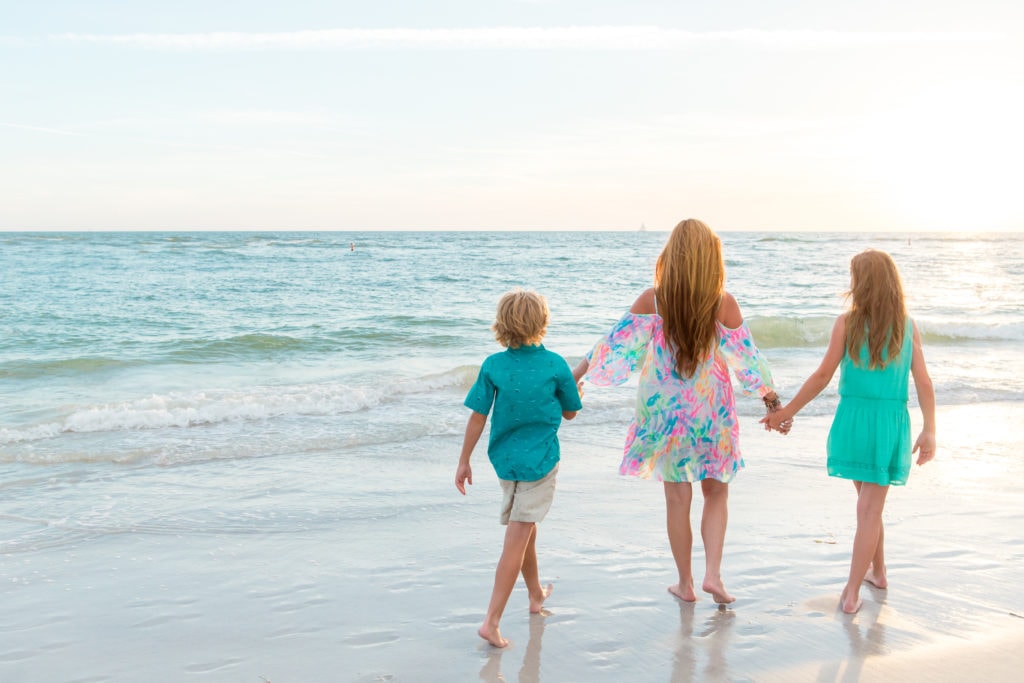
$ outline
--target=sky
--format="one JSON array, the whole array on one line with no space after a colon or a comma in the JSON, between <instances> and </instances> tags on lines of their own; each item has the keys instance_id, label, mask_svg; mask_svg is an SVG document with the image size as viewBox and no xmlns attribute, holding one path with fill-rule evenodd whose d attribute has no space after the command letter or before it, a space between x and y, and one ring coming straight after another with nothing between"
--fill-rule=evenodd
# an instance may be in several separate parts
<instances>
[{"instance_id":1,"label":"sky","mask_svg":"<svg viewBox=\"0 0 1024 683\"><path fill-rule=\"evenodd\" d=\"M361 0L47 1L0 0L0 230L239 229L671 229L680 219L697 216L718 230L1024 231L1024 4L1016 0L762 0L706 2L675 0Z\"/></svg>"}]
</instances>

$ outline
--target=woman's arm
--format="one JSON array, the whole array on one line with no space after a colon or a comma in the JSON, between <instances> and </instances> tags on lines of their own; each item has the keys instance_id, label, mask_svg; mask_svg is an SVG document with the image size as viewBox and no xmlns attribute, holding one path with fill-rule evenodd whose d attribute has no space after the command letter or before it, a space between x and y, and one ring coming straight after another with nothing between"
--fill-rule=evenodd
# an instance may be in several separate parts
<instances>
[{"instance_id":1,"label":"woman's arm","mask_svg":"<svg viewBox=\"0 0 1024 683\"><path fill-rule=\"evenodd\" d=\"M828 347L818 368L810 375L790 402L775 412L770 414L760 421L773 429L778 429L783 421L790 420L808 403L827 387L844 355L846 334L845 332L846 318L845 314L838 317L835 322Z\"/></svg>"},{"instance_id":2,"label":"woman's arm","mask_svg":"<svg viewBox=\"0 0 1024 683\"><path fill-rule=\"evenodd\" d=\"M913 452L918 452L917 464L922 465L934 458L936 449L935 396L933 384L926 367L919 331L914 323L913 336L913 351L911 369L920 408L922 412L924 423L920 434L917 439L913 448Z\"/></svg>"},{"instance_id":3,"label":"woman's arm","mask_svg":"<svg viewBox=\"0 0 1024 683\"><path fill-rule=\"evenodd\" d=\"M654 321L654 291L649 289L642 293L636 300L630 310L620 318L607 334L600 338L573 370L573 377L578 381L586 377L587 381L600 386L609 386L620 385L626 382L632 373L642 366L653 331Z\"/></svg>"},{"instance_id":4,"label":"woman's arm","mask_svg":"<svg viewBox=\"0 0 1024 683\"><path fill-rule=\"evenodd\" d=\"M721 343L727 362L740 381L745 393L760 395L769 411L777 410L778 395L772 387L772 382L770 370L764 357L756 346L748 328L744 324L743 316L738 303L734 297L727 292L723 292L716 318L720 324L726 328L729 334Z\"/></svg>"}]
</instances>

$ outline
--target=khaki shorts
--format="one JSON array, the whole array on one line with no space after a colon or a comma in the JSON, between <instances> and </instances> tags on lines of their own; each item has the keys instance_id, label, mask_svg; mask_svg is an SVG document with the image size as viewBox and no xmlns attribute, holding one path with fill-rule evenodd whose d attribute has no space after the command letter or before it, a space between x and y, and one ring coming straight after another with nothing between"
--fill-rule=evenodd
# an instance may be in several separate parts
<instances>
[{"instance_id":1,"label":"khaki shorts","mask_svg":"<svg viewBox=\"0 0 1024 683\"><path fill-rule=\"evenodd\" d=\"M503 492L503 496L500 520L501 524L506 525L511 521L530 523L534 523L542 521L546 515L553 501L555 491L558 466L557 464L549 473L539 480L529 481L500 480Z\"/></svg>"}]
</instances>

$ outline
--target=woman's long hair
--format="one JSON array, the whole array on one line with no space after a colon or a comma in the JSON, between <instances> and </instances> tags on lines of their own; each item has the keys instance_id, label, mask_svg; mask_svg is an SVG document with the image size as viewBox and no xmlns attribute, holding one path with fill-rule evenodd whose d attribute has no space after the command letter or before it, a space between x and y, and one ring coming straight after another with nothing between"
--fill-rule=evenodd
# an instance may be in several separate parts
<instances>
[{"instance_id":1,"label":"woman's long hair","mask_svg":"<svg viewBox=\"0 0 1024 683\"><path fill-rule=\"evenodd\" d=\"M866 338L868 347L870 369L883 368L898 355L903 343L906 311L901 282L896 265L887 253L869 249L853 257L850 267L851 285L847 296L851 303L846 325L846 350L855 364L860 365L860 350Z\"/></svg>"},{"instance_id":2,"label":"woman's long hair","mask_svg":"<svg viewBox=\"0 0 1024 683\"><path fill-rule=\"evenodd\" d=\"M675 227L657 260L654 279L657 309L663 320L663 329L666 339L674 349L677 374L681 377L691 377L700 363L709 355L716 341L716 322L723 292L725 272L720 239L707 225L697 219L686 219Z\"/></svg>"}]
</instances>

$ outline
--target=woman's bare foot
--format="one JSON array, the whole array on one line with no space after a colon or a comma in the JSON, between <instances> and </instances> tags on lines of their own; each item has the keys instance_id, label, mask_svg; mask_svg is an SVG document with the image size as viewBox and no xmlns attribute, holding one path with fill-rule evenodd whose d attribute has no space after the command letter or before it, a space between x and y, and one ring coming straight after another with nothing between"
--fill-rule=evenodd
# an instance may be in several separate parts
<instances>
[{"instance_id":1,"label":"woman's bare foot","mask_svg":"<svg viewBox=\"0 0 1024 683\"><path fill-rule=\"evenodd\" d=\"M713 580L705 578L702 585L702 590L711 594L714 600L718 604L729 604L735 601L735 598L726 591L721 580Z\"/></svg>"},{"instance_id":2,"label":"woman's bare foot","mask_svg":"<svg viewBox=\"0 0 1024 683\"><path fill-rule=\"evenodd\" d=\"M876 572L873 567L869 567L864 579L868 583L877 588L882 589L887 589L887 579L884 570L880 572Z\"/></svg>"},{"instance_id":3,"label":"woman's bare foot","mask_svg":"<svg viewBox=\"0 0 1024 683\"><path fill-rule=\"evenodd\" d=\"M485 624L478 629L478 635L494 647L501 648L508 646L509 641L501 636L500 629L496 626L492 628Z\"/></svg>"},{"instance_id":4,"label":"woman's bare foot","mask_svg":"<svg viewBox=\"0 0 1024 683\"><path fill-rule=\"evenodd\" d=\"M844 589L841 595L840 602L840 607L845 614L854 614L858 612L862 605L862 601L858 597L848 598L848 590Z\"/></svg>"},{"instance_id":5,"label":"woman's bare foot","mask_svg":"<svg viewBox=\"0 0 1024 683\"><path fill-rule=\"evenodd\" d=\"M668 592L669 592L685 602L696 602L697 597L693 589L692 583L688 583L684 587L679 584L674 584L668 587Z\"/></svg>"},{"instance_id":6,"label":"woman's bare foot","mask_svg":"<svg viewBox=\"0 0 1024 683\"><path fill-rule=\"evenodd\" d=\"M534 614L541 613L545 600L550 595L553 590L553 584L549 583L546 587L542 589L539 598L531 594L529 600L529 612Z\"/></svg>"}]
</instances>

